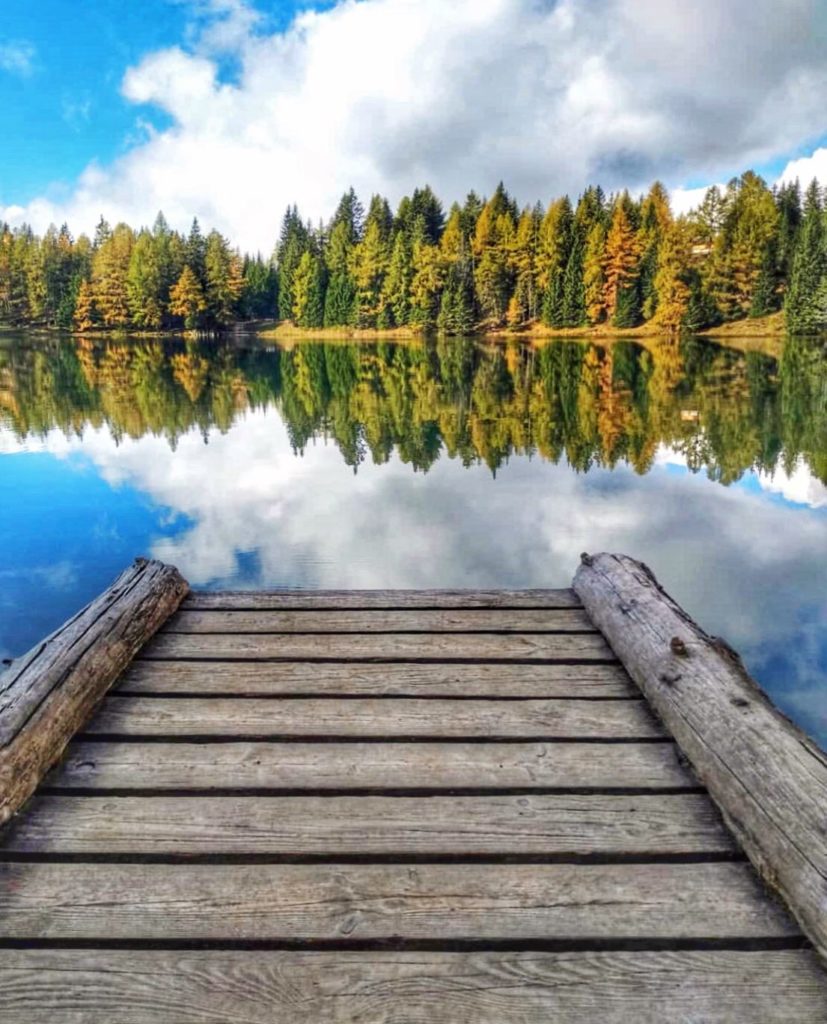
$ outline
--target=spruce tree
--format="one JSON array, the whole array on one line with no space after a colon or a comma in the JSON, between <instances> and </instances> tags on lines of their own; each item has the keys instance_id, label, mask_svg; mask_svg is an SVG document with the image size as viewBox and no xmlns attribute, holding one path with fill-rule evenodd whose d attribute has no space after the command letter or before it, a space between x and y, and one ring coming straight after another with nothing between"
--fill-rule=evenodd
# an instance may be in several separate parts
<instances>
[{"instance_id":1,"label":"spruce tree","mask_svg":"<svg viewBox=\"0 0 827 1024\"><path fill-rule=\"evenodd\" d=\"M806 191L803 219L792 263L791 275L785 303L786 324L789 332L805 334L817 331L825 325L825 316L822 307L823 285L827 271L827 260L825 256L825 230L822 192L818 182L814 180Z\"/></svg>"}]
</instances>

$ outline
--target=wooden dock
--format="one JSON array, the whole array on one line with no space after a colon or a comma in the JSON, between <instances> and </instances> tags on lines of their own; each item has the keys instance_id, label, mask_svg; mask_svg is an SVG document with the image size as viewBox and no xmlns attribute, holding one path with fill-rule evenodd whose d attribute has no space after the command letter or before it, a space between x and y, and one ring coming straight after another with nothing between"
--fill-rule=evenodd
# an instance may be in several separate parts
<instances>
[{"instance_id":1,"label":"wooden dock","mask_svg":"<svg viewBox=\"0 0 827 1024\"><path fill-rule=\"evenodd\" d=\"M325 1022L468 1024L823 1024L827 1019L827 941L827 760L765 701L726 648L704 636L631 560L585 559L573 590L192 593L170 568L142 562L67 627L11 666L0 686L0 867L0 1019L6 1024L321 1024Z\"/></svg>"}]
</instances>

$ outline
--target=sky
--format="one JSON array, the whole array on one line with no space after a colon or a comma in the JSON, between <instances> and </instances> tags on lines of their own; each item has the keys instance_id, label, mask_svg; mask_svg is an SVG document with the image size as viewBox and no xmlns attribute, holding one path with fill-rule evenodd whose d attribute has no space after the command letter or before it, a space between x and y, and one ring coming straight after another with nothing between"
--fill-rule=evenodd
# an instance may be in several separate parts
<instances>
[{"instance_id":1,"label":"sky","mask_svg":"<svg viewBox=\"0 0 827 1024\"><path fill-rule=\"evenodd\" d=\"M822 0L504 0L329 0L323 3L262 0L103 0L78 5L59 0L6 5L0 23L0 98L5 144L0 155L0 219L44 228L67 220L74 232L91 231L101 215L113 222L151 223L159 209L181 230L196 216L247 250L270 253L285 206L294 201L311 221L329 217L341 193L353 184L365 201L376 191L394 201L427 181L448 204L473 189L488 195L501 178L524 204L582 190L589 182L640 191L658 177L670 187L678 210L696 202L702 189L751 167L775 180L827 174L827 4Z\"/></svg>"}]
</instances>

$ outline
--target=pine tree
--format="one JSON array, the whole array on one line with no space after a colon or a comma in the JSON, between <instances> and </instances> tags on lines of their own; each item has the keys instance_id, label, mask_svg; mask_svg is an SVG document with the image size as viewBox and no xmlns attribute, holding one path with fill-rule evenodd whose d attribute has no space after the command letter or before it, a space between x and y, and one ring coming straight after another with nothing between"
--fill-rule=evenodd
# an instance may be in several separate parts
<instances>
[{"instance_id":1,"label":"pine tree","mask_svg":"<svg viewBox=\"0 0 827 1024\"><path fill-rule=\"evenodd\" d=\"M165 297L163 293L163 276L154 237L148 231L141 231L136 240L131 255L127 275L127 293L132 324L143 328L156 329L161 326L165 310Z\"/></svg>"},{"instance_id":2,"label":"pine tree","mask_svg":"<svg viewBox=\"0 0 827 1024\"><path fill-rule=\"evenodd\" d=\"M660 239L658 265L653 284L656 300L653 321L668 332L678 330L686 322L691 296L691 289L687 280L690 263L691 235L689 227L684 221L676 221L666 227Z\"/></svg>"},{"instance_id":3,"label":"pine tree","mask_svg":"<svg viewBox=\"0 0 827 1024\"><path fill-rule=\"evenodd\" d=\"M279 285L278 306L280 320L289 320L293 313L294 304L293 279L303 255L310 245L309 233L299 216L297 207L288 207L283 220L280 237L276 250L276 265L278 272Z\"/></svg>"},{"instance_id":4,"label":"pine tree","mask_svg":"<svg viewBox=\"0 0 827 1024\"><path fill-rule=\"evenodd\" d=\"M170 313L174 316L183 318L185 327L190 330L195 329L199 326L201 318L207 308L207 304L201 284L192 268L189 264L185 265L177 282L171 289L169 307Z\"/></svg>"},{"instance_id":5,"label":"pine tree","mask_svg":"<svg viewBox=\"0 0 827 1024\"><path fill-rule=\"evenodd\" d=\"M356 322L359 327L375 327L381 310L382 288L388 262L388 253L381 222L378 218L368 219L364 236L352 252L350 264L356 291Z\"/></svg>"},{"instance_id":6,"label":"pine tree","mask_svg":"<svg viewBox=\"0 0 827 1024\"><path fill-rule=\"evenodd\" d=\"M391 257L383 286L383 307L386 317L386 326L406 326L410 320L411 310L410 295L413 272L411 248L404 232L399 230L394 239Z\"/></svg>"},{"instance_id":7,"label":"pine tree","mask_svg":"<svg viewBox=\"0 0 827 1024\"><path fill-rule=\"evenodd\" d=\"M207 239L205 257L205 272L206 282L205 295L208 316L211 323L219 327L225 326L233 320L244 285L242 262L238 254L231 251L227 240L218 232L212 231Z\"/></svg>"},{"instance_id":8,"label":"pine tree","mask_svg":"<svg viewBox=\"0 0 827 1024\"><path fill-rule=\"evenodd\" d=\"M81 333L91 330L96 324L98 320L93 289L89 281L85 280L80 281L73 317L74 327Z\"/></svg>"},{"instance_id":9,"label":"pine tree","mask_svg":"<svg viewBox=\"0 0 827 1024\"><path fill-rule=\"evenodd\" d=\"M606 237L603 264L604 295L603 302L607 315L617 327L632 327L638 322L640 301L638 286L640 248L631 215L631 201L625 192L615 203L610 227Z\"/></svg>"},{"instance_id":10,"label":"pine tree","mask_svg":"<svg viewBox=\"0 0 827 1024\"><path fill-rule=\"evenodd\" d=\"M474 285L473 270L469 255L461 255L457 260L450 264L442 294L437 324L438 329L445 334L458 335L467 335L473 331L475 319L474 310Z\"/></svg>"},{"instance_id":11,"label":"pine tree","mask_svg":"<svg viewBox=\"0 0 827 1024\"><path fill-rule=\"evenodd\" d=\"M119 328L128 326L130 321L129 298L127 280L134 239L133 231L125 224L119 224L101 243L95 253L92 266L92 283L94 288L95 302L104 326Z\"/></svg>"},{"instance_id":12,"label":"pine tree","mask_svg":"<svg viewBox=\"0 0 827 1024\"><path fill-rule=\"evenodd\" d=\"M604 267L606 233L602 223L596 221L591 227L586 238L583 259L583 297L586 316L589 323L594 324L602 322L606 314Z\"/></svg>"},{"instance_id":13,"label":"pine tree","mask_svg":"<svg viewBox=\"0 0 827 1024\"><path fill-rule=\"evenodd\" d=\"M806 191L803 219L795 252L785 306L786 324L789 332L807 334L821 329L827 321L822 306L823 284L827 275L827 255L825 251L825 234L823 196L818 182L814 180Z\"/></svg>"},{"instance_id":14,"label":"pine tree","mask_svg":"<svg viewBox=\"0 0 827 1024\"><path fill-rule=\"evenodd\" d=\"M321 258L308 249L303 253L294 276L293 287L293 301L292 320L298 326L308 328L318 328L324 325L324 299L325 273Z\"/></svg>"}]
</instances>

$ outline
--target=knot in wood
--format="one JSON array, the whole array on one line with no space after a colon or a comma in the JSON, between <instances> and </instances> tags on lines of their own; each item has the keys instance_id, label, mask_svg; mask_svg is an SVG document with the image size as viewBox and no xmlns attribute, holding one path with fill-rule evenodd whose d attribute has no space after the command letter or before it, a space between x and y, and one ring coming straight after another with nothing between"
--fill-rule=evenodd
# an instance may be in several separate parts
<instances>
[{"instance_id":1,"label":"knot in wood","mask_svg":"<svg viewBox=\"0 0 827 1024\"><path fill-rule=\"evenodd\" d=\"M581 564L587 566L591 566L593 563L593 557L584 551L580 556Z\"/></svg>"},{"instance_id":2,"label":"knot in wood","mask_svg":"<svg viewBox=\"0 0 827 1024\"><path fill-rule=\"evenodd\" d=\"M684 641L680 637L674 636L670 642L670 648L673 654L680 657L689 657L689 651Z\"/></svg>"}]
</instances>

